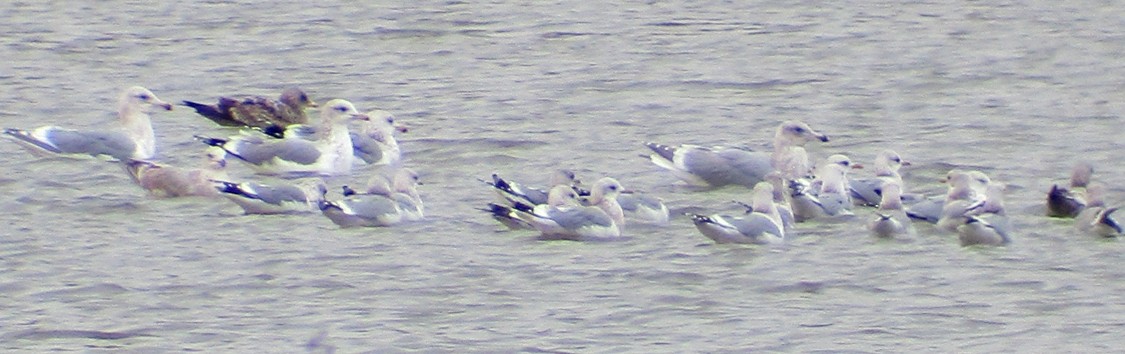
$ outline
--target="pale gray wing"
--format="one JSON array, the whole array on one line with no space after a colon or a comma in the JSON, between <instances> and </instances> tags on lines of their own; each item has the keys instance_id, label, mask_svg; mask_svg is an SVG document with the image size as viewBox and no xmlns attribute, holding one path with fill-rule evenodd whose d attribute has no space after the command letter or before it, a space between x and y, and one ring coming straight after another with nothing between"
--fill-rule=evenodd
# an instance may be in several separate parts
<instances>
[{"instance_id":1,"label":"pale gray wing","mask_svg":"<svg viewBox=\"0 0 1125 354\"><path fill-rule=\"evenodd\" d=\"M254 194L258 199L270 204L279 205L283 203L304 203L308 202L308 197L302 189L296 186L287 184L275 185L265 185L253 183L249 183L250 187L249 192Z\"/></svg>"},{"instance_id":2,"label":"pale gray wing","mask_svg":"<svg viewBox=\"0 0 1125 354\"><path fill-rule=\"evenodd\" d=\"M765 214L757 213L753 213L740 218L728 218L727 222L734 226L743 235L751 239L755 243L768 243L775 242L774 238L779 237L784 234L778 225Z\"/></svg>"},{"instance_id":3,"label":"pale gray wing","mask_svg":"<svg viewBox=\"0 0 1125 354\"><path fill-rule=\"evenodd\" d=\"M866 178L864 179L849 179L849 188L851 195L856 203L869 206L877 206L881 201L882 187L885 180L878 178Z\"/></svg>"},{"instance_id":4,"label":"pale gray wing","mask_svg":"<svg viewBox=\"0 0 1125 354\"><path fill-rule=\"evenodd\" d=\"M717 151L705 149L694 149L685 153L684 158L684 164L688 171L714 186L720 186L733 184L751 187L763 180L765 175L773 170L768 153L754 152L737 149L724 149Z\"/></svg>"},{"instance_id":5,"label":"pale gray wing","mask_svg":"<svg viewBox=\"0 0 1125 354\"><path fill-rule=\"evenodd\" d=\"M353 152L355 156L370 164L380 161L383 157L384 153L378 143L369 137L357 132L349 132L353 146Z\"/></svg>"},{"instance_id":6,"label":"pale gray wing","mask_svg":"<svg viewBox=\"0 0 1125 354\"><path fill-rule=\"evenodd\" d=\"M914 219L936 224L940 219L942 215L942 210L944 205L945 196L935 196L924 200L910 206L906 210L908 216Z\"/></svg>"},{"instance_id":7,"label":"pale gray wing","mask_svg":"<svg viewBox=\"0 0 1125 354\"><path fill-rule=\"evenodd\" d=\"M612 219L606 214L596 207L580 207L576 208L551 208L546 216L560 226L568 230L576 230L585 227L611 227L613 223Z\"/></svg>"},{"instance_id":8,"label":"pale gray wing","mask_svg":"<svg viewBox=\"0 0 1125 354\"><path fill-rule=\"evenodd\" d=\"M252 164L260 164L275 158L300 164L313 164L320 158L321 152L314 142L301 139L287 139L268 141L263 141L259 139L244 139L235 141L234 148L227 150L230 154Z\"/></svg>"},{"instance_id":9,"label":"pale gray wing","mask_svg":"<svg viewBox=\"0 0 1125 354\"><path fill-rule=\"evenodd\" d=\"M401 213L399 206L394 200L382 196L364 195L350 198L337 202L346 207L350 210L352 215L365 219L372 220L384 219L390 216L397 215Z\"/></svg>"},{"instance_id":10,"label":"pale gray wing","mask_svg":"<svg viewBox=\"0 0 1125 354\"><path fill-rule=\"evenodd\" d=\"M829 216L850 215L851 213L850 209L852 205L852 201L846 195L834 194L827 194L825 195L817 196L824 211L824 214Z\"/></svg>"},{"instance_id":11,"label":"pale gray wing","mask_svg":"<svg viewBox=\"0 0 1125 354\"><path fill-rule=\"evenodd\" d=\"M5 133L15 138L22 143L47 151L60 154L84 154L94 156L105 155L120 160L131 159L136 151L136 143L128 136L122 132L110 131L79 131L64 129L51 128L46 131L43 141L38 139L29 132L17 129L6 129Z\"/></svg>"}]
</instances>

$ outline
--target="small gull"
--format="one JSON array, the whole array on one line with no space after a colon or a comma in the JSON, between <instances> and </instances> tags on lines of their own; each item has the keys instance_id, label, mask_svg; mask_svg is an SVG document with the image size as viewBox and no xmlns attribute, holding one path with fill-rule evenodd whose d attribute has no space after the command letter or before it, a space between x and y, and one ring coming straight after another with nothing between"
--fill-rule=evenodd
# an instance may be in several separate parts
<instances>
[{"instance_id":1,"label":"small gull","mask_svg":"<svg viewBox=\"0 0 1125 354\"><path fill-rule=\"evenodd\" d=\"M218 103L214 105L210 105L189 101L183 101L183 104L196 110L197 113L223 126L233 126L266 127L274 124L284 126L292 124L302 124L307 123L308 119L305 113L305 107L317 107L316 103L310 99L306 93L295 87L284 90L278 99L259 96L254 96L238 98L220 97Z\"/></svg>"},{"instance_id":2,"label":"small gull","mask_svg":"<svg viewBox=\"0 0 1125 354\"><path fill-rule=\"evenodd\" d=\"M987 196L980 193L980 187L989 188L983 184L978 187L978 183L989 183L986 176L984 180L974 177L978 172L963 172L955 170L948 174L947 181L949 188L936 223L937 227L950 231L955 231L957 227L965 222L964 217L972 212L973 208L977 207L983 202L987 200Z\"/></svg>"},{"instance_id":3,"label":"small gull","mask_svg":"<svg viewBox=\"0 0 1125 354\"><path fill-rule=\"evenodd\" d=\"M489 209L484 209L491 214L493 218L513 230L524 229L537 230L532 224L519 218L517 213L513 211L513 206L518 203L529 204L523 201L503 199L500 203L488 203ZM533 208L569 207L580 206L578 192L572 188L564 188L552 189L553 193L549 193L547 198L544 203L534 204ZM567 186L564 184L560 184L556 186Z\"/></svg>"},{"instance_id":4,"label":"small gull","mask_svg":"<svg viewBox=\"0 0 1125 354\"><path fill-rule=\"evenodd\" d=\"M955 227L962 246L979 245L1003 245L1010 242L1009 232L1011 227L1004 207L1003 198L1005 185L1001 183L990 183L985 194L985 199L974 204L963 218L963 223Z\"/></svg>"},{"instance_id":5,"label":"small gull","mask_svg":"<svg viewBox=\"0 0 1125 354\"><path fill-rule=\"evenodd\" d=\"M136 86L124 90L117 102L119 130L99 130L83 131L67 129L54 126L43 126L30 131L12 128L6 128L3 133L12 137L14 141L37 156L62 156L77 157L87 155L96 157L105 156L121 161L132 159L145 160L153 158L155 154L155 136L148 113L154 108L171 111L172 106L156 97L152 92L142 87Z\"/></svg>"},{"instance_id":6,"label":"small gull","mask_svg":"<svg viewBox=\"0 0 1125 354\"><path fill-rule=\"evenodd\" d=\"M796 221L801 222L817 218L855 215L850 210L852 203L847 185L846 175L848 168L841 164L829 163L820 167L819 190L815 189L813 185L806 180L800 179L790 181L790 201Z\"/></svg>"},{"instance_id":7,"label":"small gull","mask_svg":"<svg viewBox=\"0 0 1125 354\"><path fill-rule=\"evenodd\" d=\"M561 239L574 240L615 238L621 235L620 226L615 222L616 218L597 206L583 206L577 202L577 194L570 186L559 185L552 188L549 194L557 195L548 198L560 201L561 206L547 205L532 206L522 203L516 203L512 206L502 205L493 203L489 205L494 214L503 211L509 214L512 218L517 218L531 225L547 239ZM611 192L604 197L608 199L616 197L616 192ZM604 187L620 191L620 186L613 187L606 184Z\"/></svg>"},{"instance_id":8,"label":"small gull","mask_svg":"<svg viewBox=\"0 0 1125 354\"><path fill-rule=\"evenodd\" d=\"M904 210L901 198L901 188L899 184L892 181L888 181L881 186L882 191L881 199L875 217L868 225L869 230L878 238L889 239L907 237L912 236L915 232L914 228L910 219Z\"/></svg>"},{"instance_id":9,"label":"small gull","mask_svg":"<svg viewBox=\"0 0 1125 354\"><path fill-rule=\"evenodd\" d=\"M597 207L603 210L614 221L619 231L625 227L624 211L617 199L618 199L624 189L616 179L609 177L604 177L595 182L591 187L590 194L585 200L588 205Z\"/></svg>"},{"instance_id":10,"label":"small gull","mask_svg":"<svg viewBox=\"0 0 1125 354\"><path fill-rule=\"evenodd\" d=\"M899 172L900 167L910 165L910 163L903 160L894 150L884 150L877 155L873 168L874 178L854 179L849 179L849 185L853 199L857 204L871 206L875 206L881 203L881 190L884 185L888 183L898 183L902 194L906 193L902 178Z\"/></svg>"},{"instance_id":11,"label":"small gull","mask_svg":"<svg viewBox=\"0 0 1125 354\"><path fill-rule=\"evenodd\" d=\"M320 206L321 213L334 223L343 228L360 227L381 227L394 225L404 221L404 213L397 201L382 195L372 194L356 194L337 201L321 201Z\"/></svg>"},{"instance_id":12,"label":"small gull","mask_svg":"<svg viewBox=\"0 0 1125 354\"><path fill-rule=\"evenodd\" d=\"M350 129L349 134L352 141L354 155L369 165L383 165L398 166L401 161L401 150L394 135L396 131L404 133L408 131L408 127L396 125L394 116L389 112L381 110L374 110L367 113L370 121L360 124L358 131ZM282 139L293 138L312 140L316 138L316 128L312 126L303 124L293 124L288 126L272 125L259 129L263 133L271 137Z\"/></svg>"},{"instance_id":13,"label":"small gull","mask_svg":"<svg viewBox=\"0 0 1125 354\"><path fill-rule=\"evenodd\" d=\"M708 148L692 145L683 145L675 147L649 142L644 144L654 152L649 157L654 164L670 171L681 179L692 185L708 187L719 187L732 184L752 187L763 180L766 174L776 169L782 171L785 178L802 177L809 171L807 154L802 146L810 140L828 141L828 137L813 130L805 123L787 120L778 127L774 137L774 151L770 153L750 151L738 148Z\"/></svg>"},{"instance_id":14,"label":"small gull","mask_svg":"<svg viewBox=\"0 0 1125 354\"><path fill-rule=\"evenodd\" d=\"M785 236L784 229L780 216L773 201L773 186L767 182L761 182L754 187L752 202L753 212L741 217L715 214L710 216L697 214L687 214L692 220L697 229L705 236L718 243L769 244L782 242Z\"/></svg>"},{"instance_id":15,"label":"small gull","mask_svg":"<svg viewBox=\"0 0 1125 354\"><path fill-rule=\"evenodd\" d=\"M322 126L317 129L319 137L315 140L295 139L265 139L252 135L244 135L228 139L197 137L206 144L223 148L229 155L247 163L260 174L301 175L309 174L332 175L341 175L350 173L354 159L353 148L348 132L347 123L352 120L367 120L368 116L359 113L349 101L336 99L327 103L321 112Z\"/></svg>"},{"instance_id":16,"label":"small gull","mask_svg":"<svg viewBox=\"0 0 1125 354\"><path fill-rule=\"evenodd\" d=\"M512 203L519 202L531 205L535 205L546 204L550 188L559 185L565 185L574 187L580 184L574 172L564 169L557 169L551 174L547 189L528 187L522 184L501 178L498 174L493 173L491 177L493 182L484 182L493 187L503 203L510 205Z\"/></svg>"},{"instance_id":17,"label":"small gull","mask_svg":"<svg viewBox=\"0 0 1125 354\"><path fill-rule=\"evenodd\" d=\"M668 225L670 217L669 210L660 198L636 191L624 191L617 197L617 201L628 218L643 223L655 225Z\"/></svg>"},{"instance_id":18,"label":"small gull","mask_svg":"<svg viewBox=\"0 0 1125 354\"><path fill-rule=\"evenodd\" d=\"M394 134L397 131L406 133L406 127L395 125L395 117L389 112L382 110L374 110L367 113L371 120L361 125L359 131L351 133L354 152L356 156L368 164L373 165L381 165L398 166L401 161L401 151Z\"/></svg>"},{"instance_id":19,"label":"small gull","mask_svg":"<svg viewBox=\"0 0 1125 354\"><path fill-rule=\"evenodd\" d=\"M1089 163L1083 162L1079 162L1073 168L1069 183L1069 188L1061 188L1057 184L1053 185L1048 193L1047 202L1047 215L1053 217L1072 218L1078 215L1087 204L1086 189L1091 180L1093 169Z\"/></svg>"},{"instance_id":20,"label":"small gull","mask_svg":"<svg viewBox=\"0 0 1125 354\"><path fill-rule=\"evenodd\" d=\"M983 187L988 181L987 176L979 172L967 172L957 169L949 171L940 181L948 185L947 192L942 195L925 198L907 208L907 213L911 218L931 223L938 223L943 215L943 210L948 202L955 200L966 207L981 198L980 194ZM979 178L973 178L976 174Z\"/></svg>"},{"instance_id":21,"label":"small gull","mask_svg":"<svg viewBox=\"0 0 1125 354\"><path fill-rule=\"evenodd\" d=\"M242 208L246 214L284 214L314 212L318 210L319 203L323 201L327 192L327 187L321 179L307 179L291 183L262 184L250 182L238 183L219 180L213 181L213 185L222 195Z\"/></svg>"},{"instance_id":22,"label":"small gull","mask_svg":"<svg viewBox=\"0 0 1125 354\"><path fill-rule=\"evenodd\" d=\"M1121 237L1123 232L1122 225L1113 217L1113 213L1119 208L1115 207L1106 207L1103 200L1104 191L1104 187L1099 184L1092 183L1087 186L1087 202L1086 206L1078 215L1075 219L1075 226L1079 231L1109 238L1114 237Z\"/></svg>"},{"instance_id":23,"label":"small gull","mask_svg":"<svg viewBox=\"0 0 1125 354\"><path fill-rule=\"evenodd\" d=\"M424 207L418 191L417 186L422 184L420 177L415 170L407 168L401 168L388 180L387 176L379 175L372 177L364 194L371 194L385 196L396 201L403 213L403 221L415 221L424 219ZM343 193L345 197L361 194L345 186Z\"/></svg>"},{"instance_id":24,"label":"small gull","mask_svg":"<svg viewBox=\"0 0 1125 354\"><path fill-rule=\"evenodd\" d=\"M224 150L212 147L207 152L206 166L199 168L183 168L161 164L144 160L128 160L123 162L123 166L134 182L152 195L161 198L183 197L192 196L215 197L220 195L213 185L213 180L224 180L228 178L225 169L226 163Z\"/></svg>"}]
</instances>

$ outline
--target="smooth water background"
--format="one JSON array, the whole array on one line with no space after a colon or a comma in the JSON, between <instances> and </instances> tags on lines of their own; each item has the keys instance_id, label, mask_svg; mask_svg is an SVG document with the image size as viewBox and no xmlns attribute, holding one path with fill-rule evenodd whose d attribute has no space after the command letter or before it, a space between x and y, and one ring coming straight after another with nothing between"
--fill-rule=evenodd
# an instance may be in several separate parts
<instances>
[{"instance_id":1,"label":"smooth water background","mask_svg":"<svg viewBox=\"0 0 1125 354\"><path fill-rule=\"evenodd\" d=\"M565 2L190 2L163 5L144 1L62 2L3 2L0 12L0 118L3 126L28 128L49 124L85 129L113 121L116 94L129 85L145 85L166 101L212 101L221 94L275 94L288 85L304 87L317 102L346 97L364 110L378 107L392 111L412 130L401 137L408 165L422 172L428 220L390 228L341 230L320 215L246 216L225 200L160 200L144 195L114 163L34 158L11 143L0 143L0 350L16 352L120 351L133 352L422 352L931 351L1110 351L1125 347L1125 273L1122 243L1075 233L1068 221L1042 218L1044 193L1052 183L1063 182L1076 159L1092 161L1113 205L1125 198L1120 142L1125 104L1125 18L1117 1L1026 1L972 2L767 1ZM872 213L859 209L857 219L803 224L783 247L715 246L678 215L667 228L629 224L626 239L613 242L542 242L528 232L507 232L478 209L493 197L480 181L494 171L528 183L544 182L551 168L572 167L587 181L611 174L630 187L659 195L677 211L725 212L738 210L729 200L749 198L746 189L691 190L642 158L643 142L765 145L779 121L801 119L833 139L809 149L815 158L841 152L868 164L881 149L893 148L915 164L903 171L912 191L942 192L937 179L952 167L979 168L1009 186L1008 201L1017 230L1008 248L961 248L953 236L922 225L914 243L876 243L862 227ZM182 106L154 117L161 161L187 166L201 162L203 149L191 134L232 135ZM352 176L329 179L332 186L361 183L372 170L363 166ZM260 179L238 165L231 173L243 179Z\"/></svg>"}]
</instances>

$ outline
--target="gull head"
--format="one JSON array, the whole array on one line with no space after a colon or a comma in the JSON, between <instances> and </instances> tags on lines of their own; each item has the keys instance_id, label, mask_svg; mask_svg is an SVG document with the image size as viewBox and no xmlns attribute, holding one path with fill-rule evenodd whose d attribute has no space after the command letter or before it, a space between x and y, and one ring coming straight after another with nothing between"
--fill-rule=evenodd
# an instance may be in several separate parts
<instances>
[{"instance_id":1,"label":"gull head","mask_svg":"<svg viewBox=\"0 0 1125 354\"><path fill-rule=\"evenodd\" d=\"M137 86L128 88L124 91L119 101L119 108L132 110L137 109L144 112L149 112L156 108L168 111L172 110L171 104L161 100L149 90L143 87Z\"/></svg>"}]
</instances>

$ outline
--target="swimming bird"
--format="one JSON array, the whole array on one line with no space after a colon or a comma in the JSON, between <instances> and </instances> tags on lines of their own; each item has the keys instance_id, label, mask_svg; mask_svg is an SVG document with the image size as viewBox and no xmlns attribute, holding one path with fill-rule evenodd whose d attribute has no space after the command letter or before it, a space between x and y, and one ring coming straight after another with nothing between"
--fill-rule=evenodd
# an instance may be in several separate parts
<instances>
[{"instance_id":1,"label":"swimming bird","mask_svg":"<svg viewBox=\"0 0 1125 354\"><path fill-rule=\"evenodd\" d=\"M851 212L852 203L847 185L847 180L846 176L848 169L845 165L836 163L827 163L819 169L820 176L818 180L819 190L815 189L813 184L805 179L790 180L790 201L796 221L801 222L817 218L855 215Z\"/></svg>"},{"instance_id":2,"label":"swimming bird","mask_svg":"<svg viewBox=\"0 0 1125 354\"><path fill-rule=\"evenodd\" d=\"M849 185L854 202L860 205L875 206L880 204L881 200L882 187L888 183L898 183L902 195L906 193L902 178L898 171L903 166L908 166L910 163L902 159L900 155L896 152L888 149L882 151L878 154L872 167L874 176L873 178L849 179Z\"/></svg>"},{"instance_id":3,"label":"swimming bird","mask_svg":"<svg viewBox=\"0 0 1125 354\"><path fill-rule=\"evenodd\" d=\"M483 209L491 214L493 218L513 230L525 229L530 230L536 230L535 226L528 222L520 219L518 213L514 209L515 203L521 203L525 205L531 205L521 200L509 200L505 199L499 203L488 203L489 209ZM533 205L531 209L544 208L556 208L581 206L578 192L573 188L559 188L550 191L546 200L542 203ZM560 184L556 186L567 186L564 184Z\"/></svg>"},{"instance_id":4,"label":"swimming bird","mask_svg":"<svg viewBox=\"0 0 1125 354\"><path fill-rule=\"evenodd\" d=\"M424 218L424 206L416 187L422 184L419 174L411 168L401 168L396 171L389 180L386 176L376 175L370 180L365 194L381 195L396 201L403 213L403 221L416 221ZM349 193L346 188L344 196L359 194L354 192Z\"/></svg>"},{"instance_id":5,"label":"swimming bird","mask_svg":"<svg viewBox=\"0 0 1125 354\"><path fill-rule=\"evenodd\" d=\"M901 196L901 188L899 184L893 181L889 181L881 186L881 200L874 219L868 224L868 228L876 237L886 239L899 238L912 236L915 232L911 220L907 215L902 203Z\"/></svg>"},{"instance_id":6,"label":"swimming bird","mask_svg":"<svg viewBox=\"0 0 1125 354\"><path fill-rule=\"evenodd\" d=\"M752 202L753 212L739 217L718 214L712 215L688 214L696 228L705 236L717 243L770 244L783 242L785 235L784 228L779 214L773 201L773 186L767 182L761 182L754 187Z\"/></svg>"},{"instance_id":7,"label":"swimming bird","mask_svg":"<svg viewBox=\"0 0 1125 354\"><path fill-rule=\"evenodd\" d=\"M383 165L398 166L401 161L401 150L394 135L395 131L404 133L408 131L407 127L396 124L394 116L389 112L382 110L373 110L367 113L369 120L360 125L358 131L349 129L349 135L352 141L354 155L369 165ZM287 126L272 125L259 129L262 133L271 137L282 139L295 138L309 140L316 140L316 127L304 124L292 124Z\"/></svg>"},{"instance_id":8,"label":"swimming bird","mask_svg":"<svg viewBox=\"0 0 1125 354\"><path fill-rule=\"evenodd\" d=\"M989 245L1000 245L1010 243L1009 235L1011 227L1004 205L1003 196L1006 186L1002 183L989 183L984 199L973 204L965 214L963 223L955 227L962 245L964 246L980 244Z\"/></svg>"},{"instance_id":9,"label":"swimming bird","mask_svg":"<svg viewBox=\"0 0 1125 354\"><path fill-rule=\"evenodd\" d=\"M355 158L347 125L350 120L369 120L368 116L359 113L350 102L342 99L335 99L328 102L321 111L321 125L317 130L318 137L314 140L296 139L267 139L253 135L243 135L228 139L211 138L196 136L196 138L208 145L223 148L231 156L246 163L259 174L294 175L318 174L330 176L348 174Z\"/></svg>"},{"instance_id":10,"label":"swimming bird","mask_svg":"<svg viewBox=\"0 0 1125 354\"><path fill-rule=\"evenodd\" d=\"M625 224L624 211L618 200L619 197L624 189L618 180L610 177L603 177L595 182L591 187L590 194L585 201L586 205L594 206L601 209L613 220L619 231L623 230Z\"/></svg>"},{"instance_id":11,"label":"swimming bird","mask_svg":"<svg viewBox=\"0 0 1125 354\"><path fill-rule=\"evenodd\" d=\"M1086 162L1079 162L1073 167L1069 183L1069 188L1060 187L1056 184L1052 185L1047 198L1047 216L1054 217L1071 218L1077 216L1087 204L1086 195L1086 189L1091 180L1093 169L1092 165Z\"/></svg>"},{"instance_id":12,"label":"swimming bird","mask_svg":"<svg viewBox=\"0 0 1125 354\"><path fill-rule=\"evenodd\" d=\"M948 179L949 189L942 207L940 216L936 223L937 227L950 231L955 231L959 226L965 222L965 217L978 207L988 200L987 195L982 195L977 192L978 189L973 186L981 181L975 178L971 172L962 172L954 170L950 172Z\"/></svg>"},{"instance_id":13,"label":"swimming bird","mask_svg":"<svg viewBox=\"0 0 1125 354\"><path fill-rule=\"evenodd\" d=\"M996 246L1008 244L1010 240L1008 233L1004 225L996 225L979 216L967 216L965 222L957 227L958 236L962 246L983 245L991 245Z\"/></svg>"},{"instance_id":14,"label":"swimming bird","mask_svg":"<svg viewBox=\"0 0 1125 354\"><path fill-rule=\"evenodd\" d=\"M226 165L225 152L217 148L212 148L207 151L206 165L201 168L184 168L166 165L144 160L127 160L123 162L124 168L134 182L151 195L161 198L186 197L191 196L216 197L220 195L213 185L213 180L223 180L228 179L225 169Z\"/></svg>"},{"instance_id":15,"label":"swimming bird","mask_svg":"<svg viewBox=\"0 0 1125 354\"><path fill-rule=\"evenodd\" d=\"M360 126L359 131L351 133L354 155L370 165L381 165L398 166L402 158L402 153L394 134L397 131L406 133L407 129L403 126L396 125L394 116L389 112L382 110L374 110L366 113L371 119Z\"/></svg>"},{"instance_id":16,"label":"swimming bird","mask_svg":"<svg viewBox=\"0 0 1125 354\"><path fill-rule=\"evenodd\" d=\"M669 223L670 215L669 209L660 198L647 194L635 191L624 191L615 198L622 209L628 220L634 220L643 223L655 225L665 225Z\"/></svg>"},{"instance_id":17,"label":"swimming bird","mask_svg":"<svg viewBox=\"0 0 1125 354\"><path fill-rule=\"evenodd\" d=\"M404 214L397 201L382 195L372 194L360 194L350 196L338 201L321 201L319 206L322 214L334 223L342 228L361 227L381 227L394 225L403 221Z\"/></svg>"},{"instance_id":18,"label":"swimming bird","mask_svg":"<svg viewBox=\"0 0 1125 354\"><path fill-rule=\"evenodd\" d=\"M1091 183L1086 187L1087 197L1087 203L1085 207L1076 217L1074 223L1077 230L1103 237L1121 237L1123 233L1122 225L1112 215L1117 211L1118 207L1107 207L1102 199L1104 194L1104 187L1099 184Z\"/></svg>"},{"instance_id":19,"label":"swimming bird","mask_svg":"<svg viewBox=\"0 0 1125 354\"><path fill-rule=\"evenodd\" d=\"M654 164L670 171L678 177L691 185L707 187L719 187L727 185L739 185L751 187L762 181L767 173L776 169L782 172L785 178L805 177L809 170L807 154L803 147L808 141L817 140L827 143L828 137L811 129L807 124L795 121L788 121L781 124L776 130L773 143L774 149L772 153L754 152L739 148L708 148L692 145L683 145L675 147L649 142L644 144L654 152L648 157Z\"/></svg>"},{"instance_id":20,"label":"swimming bird","mask_svg":"<svg viewBox=\"0 0 1125 354\"><path fill-rule=\"evenodd\" d=\"M548 193L557 196L551 199L560 201L563 206L545 205L533 206L518 202L511 206L492 203L488 204L494 214L503 213L532 225L545 239L561 239L574 240L620 238L621 232L620 226L616 222L617 217L609 215L601 206L584 206L577 203L577 194L571 187L564 185L557 185ZM605 195L606 200L615 198L614 192L610 191ZM610 188L611 184L603 184L603 188ZM620 189L619 184L616 188Z\"/></svg>"},{"instance_id":21,"label":"swimming bird","mask_svg":"<svg viewBox=\"0 0 1125 354\"><path fill-rule=\"evenodd\" d=\"M245 214L284 214L313 212L319 210L319 205L325 198L327 187L321 179L307 179L291 183L281 183L263 184L251 182L238 183L220 180L213 180L213 188L219 191L222 196L233 202L244 210Z\"/></svg>"},{"instance_id":22,"label":"swimming bird","mask_svg":"<svg viewBox=\"0 0 1125 354\"><path fill-rule=\"evenodd\" d=\"M30 131L13 128L5 128L4 133L12 138L19 145L35 155L44 157L53 156L80 157L85 156L102 157L122 161L131 159L146 160L155 157L155 136L149 114L155 107L165 111L173 109L171 105L159 99L148 89L138 86L124 89L117 102L119 128L114 130L78 130L66 129L55 126L43 126Z\"/></svg>"},{"instance_id":23,"label":"swimming bird","mask_svg":"<svg viewBox=\"0 0 1125 354\"><path fill-rule=\"evenodd\" d=\"M555 169L550 176L548 184L546 189L525 186L525 185L502 178L496 173L491 174L492 182L484 182L492 187L502 202L509 205L515 202L521 202L530 205L535 205L546 204L550 189L558 185L564 185L575 187L581 183L573 171L565 169Z\"/></svg>"},{"instance_id":24,"label":"swimming bird","mask_svg":"<svg viewBox=\"0 0 1125 354\"><path fill-rule=\"evenodd\" d=\"M307 94L298 88L292 87L284 90L278 99L274 99L260 96L253 96L237 98L220 97L217 104L210 105L184 100L183 104L196 110L197 113L223 126L231 126L266 127L270 125L277 125L284 126L292 124L305 124L308 120L305 111L305 107L317 107L316 103L309 98Z\"/></svg>"},{"instance_id":25,"label":"swimming bird","mask_svg":"<svg viewBox=\"0 0 1125 354\"><path fill-rule=\"evenodd\" d=\"M940 181L948 185L947 192L943 195L929 197L908 207L907 214L914 219L936 224L940 221L947 203L951 201L956 201L954 205L966 208L983 197L985 187L989 181L988 177L979 171L968 172L957 169L952 169ZM957 208L950 207L950 212L955 212ZM954 226L960 223L955 223Z\"/></svg>"}]
</instances>

